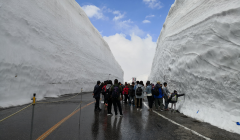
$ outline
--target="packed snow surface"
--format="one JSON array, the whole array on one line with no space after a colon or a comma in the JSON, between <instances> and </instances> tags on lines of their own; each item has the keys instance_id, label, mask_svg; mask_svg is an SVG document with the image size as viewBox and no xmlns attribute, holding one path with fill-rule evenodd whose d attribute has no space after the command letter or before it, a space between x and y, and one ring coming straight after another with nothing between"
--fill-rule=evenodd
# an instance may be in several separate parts
<instances>
[{"instance_id":1,"label":"packed snow surface","mask_svg":"<svg viewBox=\"0 0 240 140\"><path fill-rule=\"evenodd\" d=\"M32 93L37 93L37 101L47 96L52 97L56 97L63 94L72 93L79 93L83 87L83 91L92 91L97 80L107 80L110 74L113 79L118 78L121 82L123 79L123 73L122 69L115 59L108 45L103 39L100 34L91 23L87 16L79 5L73 0L25 0L21 1L15 0L0 0L0 80L0 107L6 107L15 105L19 105L31 102Z\"/></svg>"},{"instance_id":2,"label":"packed snow surface","mask_svg":"<svg viewBox=\"0 0 240 140\"><path fill-rule=\"evenodd\" d=\"M235 123L240 121L240 0L176 0L172 6L167 17L157 42L156 53L152 65L152 69L149 78L152 82L160 81L162 82L167 81L172 93L175 88L180 93L186 93L185 98L180 96L178 104L177 102L178 109L186 115L193 117L205 122L208 122L214 125L232 132L240 133L240 127Z\"/></svg>"}]
</instances>

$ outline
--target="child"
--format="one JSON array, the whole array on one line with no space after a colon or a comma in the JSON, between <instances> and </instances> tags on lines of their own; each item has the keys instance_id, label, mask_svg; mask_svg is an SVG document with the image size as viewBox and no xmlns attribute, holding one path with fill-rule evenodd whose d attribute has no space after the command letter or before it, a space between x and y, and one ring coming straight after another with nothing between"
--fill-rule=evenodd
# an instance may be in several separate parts
<instances>
[{"instance_id":1,"label":"child","mask_svg":"<svg viewBox=\"0 0 240 140\"><path fill-rule=\"evenodd\" d=\"M185 94L178 94L176 90L174 90L174 93L172 93L168 101L170 101L168 102L173 104L171 105L172 111L174 111L175 113L176 109L176 105L178 98L179 97L181 96L185 96ZM173 110L173 106L174 104L174 108Z\"/></svg>"}]
</instances>

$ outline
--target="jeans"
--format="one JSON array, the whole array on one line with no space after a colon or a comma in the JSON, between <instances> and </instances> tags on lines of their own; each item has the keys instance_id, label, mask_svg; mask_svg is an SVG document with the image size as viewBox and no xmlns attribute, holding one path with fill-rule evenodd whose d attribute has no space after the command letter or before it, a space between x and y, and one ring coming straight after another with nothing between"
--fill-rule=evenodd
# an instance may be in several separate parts
<instances>
[{"instance_id":1,"label":"jeans","mask_svg":"<svg viewBox=\"0 0 240 140\"><path fill-rule=\"evenodd\" d=\"M137 108L142 108L142 98L136 98L137 100Z\"/></svg>"},{"instance_id":2,"label":"jeans","mask_svg":"<svg viewBox=\"0 0 240 140\"><path fill-rule=\"evenodd\" d=\"M126 104L128 99L129 101L129 98L127 94L124 94L125 100L124 98L125 102Z\"/></svg>"},{"instance_id":3,"label":"jeans","mask_svg":"<svg viewBox=\"0 0 240 140\"><path fill-rule=\"evenodd\" d=\"M168 98L169 97L166 97L164 98L165 102L165 109L168 109L168 103L169 105Z\"/></svg>"},{"instance_id":4,"label":"jeans","mask_svg":"<svg viewBox=\"0 0 240 140\"><path fill-rule=\"evenodd\" d=\"M147 96L149 108L151 109L153 104L153 96Z\"/></svg>"},{"instance_id":5,"label":"jeans","mask_svg":"<svg viewBox=\"0 0 240 140\"><path fill-rule=\"evenodd\" d=\"M122 114L122 110L120 102L121 101L117 98L113 98L112 101L114 107L115 115L119 114L117 112L117 106L118 108L121 116Z\"/></svg>"},{"instance_id":6,"label":"jeans","mask_svg":"<svg viewBox=\"0 0 240 140\"><path fill-rule=\"evenodd\" d=\"M135 98L134 97L136 96L129 96L129 104L131 104L132 99L133 101L133 105L135 105Z\"/></svg>"},{"instance_id":7,"label":"jeans","mask_svg":"<svg viewBox=\"0 0 240 140\"><path fill-rule=\"evenodd\" d=\"M95 106L95 110L98 109L99 109L99 103L100 97L95 98L96 101Z\"/></svg>"},{"instance_id":8,"label":"jeans","mask_svg":"<svg viewBox=\"0 0 240 140\"><path fill-rule=\"evenodd\" d=\"M112 104L112 99L108 99L107 103L108 101L108 108L107 106L108 112L108 114L111 114Z\"/></svg>"},{"instance_id":9,"label":"jeans","mask_svg":"<svg viewBox=\"0 0 240 140\"><path fill-rule=\"evenodd\" d=\"M155 98L155 106L157 110L159 105L157 104L160 104L160 109L163 109L163 98Z\"/></svg>"}]
</instances>

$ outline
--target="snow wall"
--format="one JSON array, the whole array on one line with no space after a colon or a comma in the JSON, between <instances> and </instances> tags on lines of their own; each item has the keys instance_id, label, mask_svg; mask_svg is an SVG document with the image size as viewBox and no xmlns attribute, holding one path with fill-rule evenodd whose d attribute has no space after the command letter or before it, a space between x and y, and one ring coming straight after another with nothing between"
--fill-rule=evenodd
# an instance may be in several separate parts
<instances>
[{"instance_id":1,"label":"snow wall","mask_svg":"<svg viewBox=\"0 0 240 140\"><path fill-rule=\"evenodd\" d=\"M122 83L123 79L123 71L121 67L115 59L108 45L103 39L97 29L93 26L85 13L75 0L23 0L19 1L15 0L0 0L0 87L0 107L6 107L30 103L33 93L37 93L37 99L39 100L45 97L56 97L63 94L72 93L79 93L83 87L83 91L92 91L97 80L103 81L108 79L109 73L112 80L118 78Z\"/></svg>"},{"instance_id":2,"label":"snow wall","mask_svg":"<svg viewBox=\"0 0 240 140\"><path fill-rule=\"evenodd\" d=\"M240 134L240 127L235 123L240 121L240 0L176 0L169 12L157 42L157 46L155 56L152 65L151 73L148 79L154 82L159 81L163 82L166 81L172 93L175 88L180 93L185 93L186 97L180 97L177 106L180 112L184 113L184 114L202 121L207 122L226 130Z\"/></svg>"}]
</instances>

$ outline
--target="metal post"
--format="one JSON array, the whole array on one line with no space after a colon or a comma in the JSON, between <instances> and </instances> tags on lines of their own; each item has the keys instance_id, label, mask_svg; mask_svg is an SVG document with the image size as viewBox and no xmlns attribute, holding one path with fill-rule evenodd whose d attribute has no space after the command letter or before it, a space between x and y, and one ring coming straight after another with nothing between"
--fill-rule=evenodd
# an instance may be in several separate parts
<instances>
[{"instance_id":1,"label":"metal post","mask_svg":"<svg viewBox=\"0 0 240 140\"><path fill-rule=\"evenodd\" d=\"M33 127L34 113L34 109L36 101L36 97L35 99L36 94L34 92L33 96L32 101L33 99L32 106L32 114L31 127L30 140L32 140Z\"/></svg>"}]
</instances>

